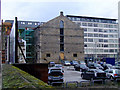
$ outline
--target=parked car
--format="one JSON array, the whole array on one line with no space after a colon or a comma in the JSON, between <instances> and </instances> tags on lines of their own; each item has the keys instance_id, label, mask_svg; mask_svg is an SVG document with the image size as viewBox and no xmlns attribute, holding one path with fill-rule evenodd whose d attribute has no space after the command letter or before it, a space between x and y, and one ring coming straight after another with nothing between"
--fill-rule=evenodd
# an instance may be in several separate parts
<instances>
[{"instance_id":1,"label":"parked car","mask_svg":"<svg viewBox=\"0 0 120 90\"><path fill-rule=\"evenodd\" d=\"M71 65L69 61L64 61L64 65L66 66L70 66Z\"/></svg>"},{"instance_id":2,"label":"parked car","mask_svg":"<svg viewBox=\"0 0 120 90\"><path fill-rule=\"evenodd\" d=\"M117 66L113 66L113 69L120 69L120 66L116 65Z\"/></svg>"},{"instance_id":3,"label":"parked car","mask_svg":"<svg viewBox=\"0 0 120 90\"><path fill-rule=\"evenodd\" d=\"M81 72L88 70L89 68L85 65L87 64L77 64L79 65L75 65L74 67L76 71L83 71Z\"/></svg>"},{"instance_id":4,"label":"parked car","mask_svg":"<svg viewBox=\"0 0 120 90\"><path fill-rule=\"evenodd\" d=\"M62 64L55 64L55 67L62 69L64 73L63 67L64 68Z\"/></svg>"},{"instance_id":5,"label":"parked car","mask_svg":"<svg viewBox=\"0 0 120 90\"><path fill-rule=\"evenodd\" d=\"M110 64L104 64L101 66L105 69L103 70L109 69L113 69L113 66Z\"/></svg>"},{"instance_id":6,"label":"parked car","mask_svg":"<svg viewBox=\"0 0 120 90\"><path fill-rule=\"evenodd\" d=\"M93 62L90 62L86 65L91 69L96 69L96 67L95 67Z\"/></svg>"},{"instance_id":7,"label":"parked car","mask_svg":"<svg viewBox=\"0 0 120 90\"><path fill-rule=\"evenodd\" d=\"M118 69L109 69L105 70L107 77L112 80L117 80L115 79L120 80L120 70Z\"/></svg>"},{"instance_id":8,"label":"parked car","mask_svg":"<svg viewBox=\"0 0 120 90\"><path fill-rule=\"evenodd\" d=\"M80 61L77 63L82 64L86 64L85 61Z\"/></svg>"},{"instance_id":9,"label":"parked car","mask_svg":"<svg viewBox=\"0 0 120 90\"><path fill-rule=\"evenodd\" d=\"M71 62L70 60L70 64L74 66L78 64L80 64L76 61L72 60Z\"/></svg>"},{"instance_id":10,"label":"parked car","mask_svg":"<svg viewBox=\"0 0 120 90\"><path fill-rule=\"evenodd\" d=\"M53 85L51 84L58 83L62 84L64 80L63 78L63 74L64 74L62 70L62 69L55 67L53 67L49 69L48 74L48 84Z\"/></svg>"},{"instance_id":11,"label":"parked car","mask_svg":"<svg viewBox=\"0 0 120 90\"><path fill-rule=\"evenodd\" d=\"M105 80L107 77L106 78L106 74L103 70L97 69L89 69L89 70L81 73L82 80L83 79L91 80L94 79L92 80L97 79L101 79Z\"/></svg>"},{"instance_id":12,"label":"parked car","mask_svg":"<svg viewBox=\"0 0 120 90\"><path fill-rule=\"evenodd\" d=\"M104 69L100 64L94 63L94 67L95 65L96 69L99 69L104 70Z\"/></svg>"},{"instance_id":13,"label":"parked car","mask_svg":"<svg viewBox=\"0 0 120 90\"><path fill-rule=\"evenodd\" d=\"M49 68L50 67L51 67L55 66L55 62L51 61L48 63Z\"/></svg>"}]
</instances>

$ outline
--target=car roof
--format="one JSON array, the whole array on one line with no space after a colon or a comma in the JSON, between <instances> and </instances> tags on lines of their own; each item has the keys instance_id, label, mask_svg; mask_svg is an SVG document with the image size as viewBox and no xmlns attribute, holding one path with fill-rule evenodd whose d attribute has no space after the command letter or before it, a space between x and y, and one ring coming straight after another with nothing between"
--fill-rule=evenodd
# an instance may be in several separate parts
<instances>
[{"instance_id":1,"label":"car roof","mask_svg":"<svg viewBox=\"0 0 120 90\"><path fill-rule=\"evenodd\" d=\"M52 68L48 68L51 69L61 69L58 67L50 67Z\"/></svg>"}]
</instances>

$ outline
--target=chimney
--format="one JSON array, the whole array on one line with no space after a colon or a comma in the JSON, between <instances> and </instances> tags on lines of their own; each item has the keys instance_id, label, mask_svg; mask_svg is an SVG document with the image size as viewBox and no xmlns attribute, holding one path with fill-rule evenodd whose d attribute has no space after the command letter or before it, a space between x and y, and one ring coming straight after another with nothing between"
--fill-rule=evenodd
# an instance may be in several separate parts
<instances>
[{"instance_id":1,"label":"chimney","mask_svg":"<svg viewBox=\"0 0 120 90\"><path fill-rule=\"evenodd\" d=\"M63 16L63 12L61 10L60 15L61 16Z\"/></svg>"}]
</instances>

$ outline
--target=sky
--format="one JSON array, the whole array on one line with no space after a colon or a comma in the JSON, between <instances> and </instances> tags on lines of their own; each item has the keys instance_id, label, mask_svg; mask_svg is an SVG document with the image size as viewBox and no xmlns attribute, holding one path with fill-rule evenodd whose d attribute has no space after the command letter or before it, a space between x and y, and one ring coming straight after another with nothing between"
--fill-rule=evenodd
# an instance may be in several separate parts
<instances>
[{"instance_id":1,"label":"sky","mask_svg":"<svg viewBox=\"0 0 120 90\"><path fill-rule=\"evenodd\" d=\"M45 22L50 20L60 15L60 11L63 11L64 15L70 15L81 16L85 16L109 18L118 19L118 3L120 0L1 0L1 19L6 20L14 20L16 16L17 18L18 16L18 20L33 21Z\"/></svg>"}]
</instances>

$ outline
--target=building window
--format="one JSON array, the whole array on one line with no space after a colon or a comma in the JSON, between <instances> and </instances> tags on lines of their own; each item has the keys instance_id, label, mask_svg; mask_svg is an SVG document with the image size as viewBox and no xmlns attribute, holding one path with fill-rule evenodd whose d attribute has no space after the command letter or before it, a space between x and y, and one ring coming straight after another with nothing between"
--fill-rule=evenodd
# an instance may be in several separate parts
<instances>
[{"instance_id":1,"label":"building window","mask_svg":"<svg viewBox=\"0 0 120 90\"><path fill-rule=\"evenodd\" d=\"M98 29L94 29L94 32L98 32Z\"/></svg>"},{"instance_id":2,"label":"building window","mask_svg":"<svg viewBox=\"0 0 120 90\"><path fill-rule=\"evenodd\" d=\"M108 52L108 49L105 49L104 52Z\"/></svg>"},{"instance_id":3,"label":"building window","mask_svg":"<svg viewBox=\"0 0 120 90\"><path fill-rule=\"evenodd\" d=\"M21 22L21 24L25 24L25 22Z\"/></svg>"},{"instance_id":4,"label":"building window","mask_svg":"<svg viewBox=\"0 0 120 90\"><path fill-rule=\"evenodd\" d=\"M103 39L99 39L99 42L103 42Z\"/></svg>"},{"instance_id":5,"label":"building window","mask_svg":"<svg viewBox=\"0 0 120 90\"><path fill-rule=\"evenodd\" d=\"M88 37L88 42L93 42L93 39L89 39Z\"/></svg>"},{"instance_id":6,"label":"building window","mask_svg":"<svg viewBox=\"0 0 120 90\"><path fill-rule=\"evenodd\" d=\"M88 33L88 37L93 37L93 34L92 33Z\"/></svg>"},{"instance_id":7,"label":"building window","mask_svg":"<svg viewBox=\"0 0 120 90\"><path fill-rule=\"evenodd\" d=\"M87 26L87 23L82 23L82 26Z\"/></svg>"},{"instance_id":8,"label":"building window","mask_svg":"<svg viewBox=\"0 0 120 90\"><path fill-rule=\"evenodd\" d=\"M109 52L114 52L114 49L110 49Z\"/></svg>"},{"instance_id":9,"label":"building window","mask_svg":"<svg viewBox=\"0 0 120 90\"><path fill-rule=\"evenodd\" d=\"M60 43L64 43L64 36L60 36Z\"/></svg>"},{"instance_id":10,"label":"building window","mask_svg":"<svg viewBox=\"0 0 120 90\"><path fill-rule=\"evenodd\" d=\"M87 37L87 33L84 33L84 37Z\"/></svg>"},{"instance_id":11,"label":"building window","mask_svg":"<svg viewBox=\"0 0 120 90\"><path fill-rule=\"evenodd\" d=\"M49 52L47 55L46 53L46 57L50 57L50 56Z\"/></svg>"},{"instance_id":12,"label":"building window","mask_svg":"<svg viewBox=\"0 0 120 90\"><path fill-rule=\"evenodd\" d=\"M99 29L99 32L103 32L103 30L101 29Z\"/></svg>"},{"instance_id":13,"label":"building window","mask_svg":"<svg viewBox=\"0 0 120 90\"><path fill-rule=\"evenodd\" d=\"M108 44L104 44L104 47L108 47Z\"/></svg>"},{"instance_id":14,"label":"building window","mask_svg":"<svg viewBox=\"0 0 120 90\"><path fill-rule=\"evenodd\" d=\"M61 19L60 24L60 28L64 28L64 23Z\"/></svg>"},{"instance_id":15,"label":"building window","mask_svg":"<svg viewBox=\"0 0 120 90\"><path fill-rule=\"evenodd\" d=\"M84 28L84 31L87 32L87 28Z\"/></svg>"},{"instance_id":16,"label":"building window","mask_svg":"<svg viewBox=\"0 0 120 90\"><path fill-rule=\"evenodd\" d=\"M99 37L103 37L103 34L99 34Z\"/></svg>"},{"instance_id":17,"label":"building window","mask_svg":"<svg viewBox=\"0 0 120 90\"><path fill-rule=\"evenodd\" d=\"M92 27L92 23L88 23L88 26Z\"/></svg>"},{"instance_id":18,"label":"building window","mask_svg":"<svg viewBox=\"0 0 120 90\"><path fill-rule=\"evenodd\" d=\"M104 37L108 37L107 33L106 35L105 33Z\"/></svg>"},{"instance_id":19,"label":"building window","mask_svg":"<svg viewBox=\"0 0 120 90\"><path fill-rule=\"evenodd\" d=\"M60 28L60 35L63 35L64 33L64 29L62 28Z\"/></svg>"},{"instance_id":20,"label":"building window","mask_svg":"<svg viewBox=\"0 0 120 90\"><path fill-rule=\"evenodd\" d=\"M73 57L77 57L77 54L73 54Z\"/></svg>"},{"instance_id":21,"label":"building window","mask_svg":"<svg viewBox=\"0 0 120 90\"><path fill-rule=\"evenodd\" d=\"M28 25L32 25L32 23L30 22L28 22Z\"/></svg>"},{"instance_id":22,"label":"building window","mask_svg":"<svg viewBox=\"0 0 120 90\"><path fill-rule=\"evenodd\" d=\"M94 34L94 37L98 37L98 34Z\"/></svg>"},{"instance_id":23,"label":"building window","mask_svg":"<svg viewBox=\"0 0 120 90\"><path fill-rule=\"evenodd\" d=\"M106 39L104 39L104 42L108 42L108 40Z\"/></svg>"},{"instance_id":24,"label":"building window","mask_svg":"<svg viewBox=\"0 0 120 90\"><path fill-rule=\"evenodd\" d=\"M85 44L84 47L87 47L87 44Z\"/></svg>"},{"instance_id":25,"label":"building window","mask_svg":"<svg viewBox=\"0 0 120 90\"><path fill-rule=\"evenodd\" d=\"M108 30L104 30L105 33L108 33Z\"/></svg>"},{"instance_id":26,"label":"building window","mask_svg":"<svg viewBox=\"0 0 120 90\"><path fill-rule=\"evenodd\" d=\"M98 24L94 24L94 27L98 27Z\"/></svg>"},{"instance_id":27,"label":"building window","mask_svg":"<svg viewBox=\"0 0 120 90\"><path fill-rule=\"evenodd\" d=\"M84 42L87 42L87 38L84 38Z\"/></svg>"},{"instance_id":28,"label":"building window","mask_svg":"<svg viewBox=\"0 0 120 90\"><path fill-rule=\"evenodd\" d=\"M64 51L64 44L60 44L60 51Z\"/></svg>"}]
</instances>

